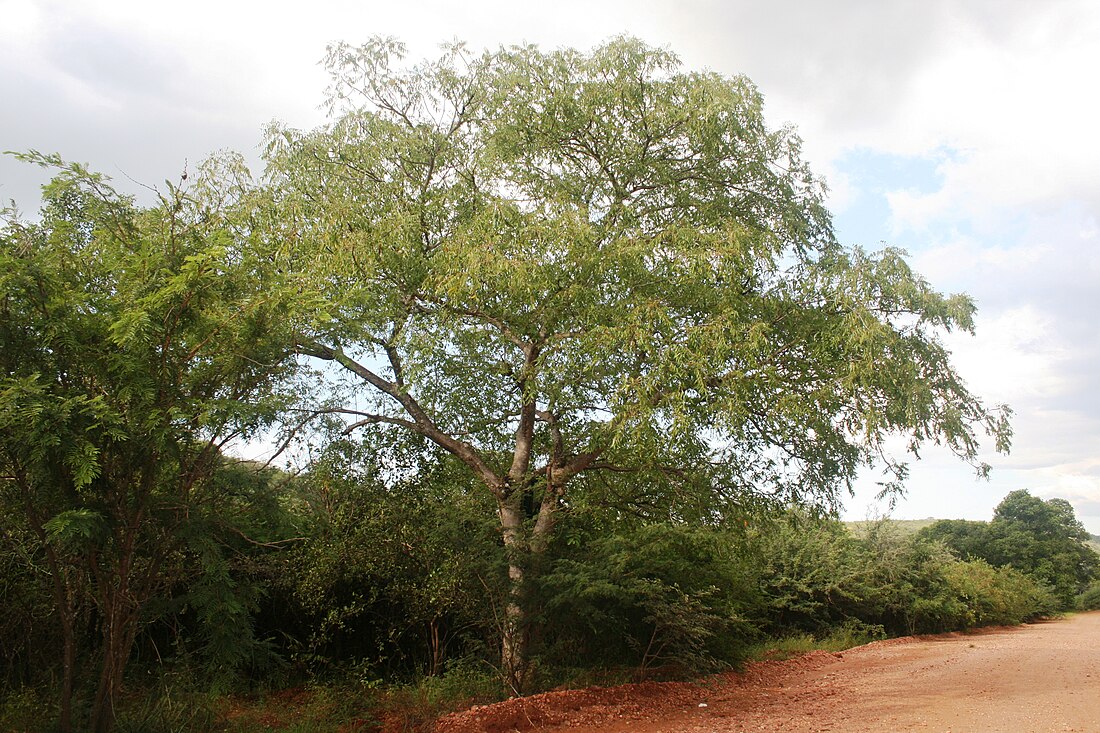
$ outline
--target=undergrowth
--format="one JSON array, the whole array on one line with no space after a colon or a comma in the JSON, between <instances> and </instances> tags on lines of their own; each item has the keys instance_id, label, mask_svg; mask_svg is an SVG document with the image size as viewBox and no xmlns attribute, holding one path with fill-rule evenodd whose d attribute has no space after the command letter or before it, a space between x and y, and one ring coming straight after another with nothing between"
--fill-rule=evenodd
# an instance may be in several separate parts
<instances>
[{"instance_id":1,"label":"undergrowth","mask_svg":"<svg viewBox=\"0 0 1100 733\"><path fill-rule=\"evenodd\" d=\"M874 641L888 638L881 626L864 624L856 622L832 630L824 634L798 633L761 641L751 646L749 650L749 659L754 661L767 660L783 660L818 650L833 652L842 651Z\"/></svg>"}]
</instances>

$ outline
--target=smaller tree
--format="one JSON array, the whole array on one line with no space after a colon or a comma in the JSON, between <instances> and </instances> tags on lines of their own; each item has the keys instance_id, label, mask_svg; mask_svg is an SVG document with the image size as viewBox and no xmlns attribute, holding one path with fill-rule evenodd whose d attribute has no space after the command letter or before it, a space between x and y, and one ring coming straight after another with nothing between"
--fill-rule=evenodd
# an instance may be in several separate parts
<instances>
[{"instance_id":1,"label":"smaller tree","mask_svg":"<svg viewBox=\"0 0 1100 733\"><path fill-rule=\"evenodd\" d=\"M90 603L99 628L99 679L87 730L106 731L113 727L116 702L133 642L144 622L150 601L180 580L201 523L215 517L222 449L235 438L254 434L272 422L284 400L274 388L292 364L278 338L279 302L255 288L254 264L240 244L249 231L233 220L234 190L223 173L244 171L235 160L230 168L208 167L189 191L173 186L155 207L144 209L112 190L104 178L52 156L29 154L20 157L58 169L58 175L45 189L41 220L27 224L9 211L0 228L0 491L7 506L20 506L25 524L40 546L64 636L61 728L73 729L71 702L75 675L77 611Z\"/></svg>"},{"instance_id":2,"label":"smaller tree","mask_svg":"<svg viewBox=\"0 0 1100 733\"><path fill-rule=\"evenodd\" d=\"M449 655L468 651L494 632L490 600L502 598L503 556L491 524L484 520L486 497L471 490L469 479L450 456L428 449L419 439L390 441L379 431L367 431L361 444L344 439L330 443L307 473L294 480L294 494L305 501L301 511L309 539L273 561L282 568L277 584L286 595L285 605L306 624L297 642L309 658L335 664L357 655L375 673L440 675Z\"/></svg>"},{"instance_id":3,"label":"smaller tree","mask_svg":"<svg viewBox=\"0 0 1100 733\"><path fill-rule=\"evenodd\" d=\"M1063 499L1056 498L1045 501L1033 496L1026 489L1010 492L996 508L990 527L989 561L996 565L1007 565L1027 573L1052 587L1063 608L1071 608L1075 598L1100 571L1100 556L1086 544L1090 536L1075 515L1072 505Z\"/></svg>"},{"instance_id":4,"label":"smaller tree","mask_svg":"<svg viewBox=\"0 0 1100 733\"><path fill-rule=\"evenodd\" d=\"M987 558L990 539L990 528L988 522L967 520L940 520L918 531L918 537L925 540L940 541L953 551L960 559Z\"/></svg>"}]
</instances>

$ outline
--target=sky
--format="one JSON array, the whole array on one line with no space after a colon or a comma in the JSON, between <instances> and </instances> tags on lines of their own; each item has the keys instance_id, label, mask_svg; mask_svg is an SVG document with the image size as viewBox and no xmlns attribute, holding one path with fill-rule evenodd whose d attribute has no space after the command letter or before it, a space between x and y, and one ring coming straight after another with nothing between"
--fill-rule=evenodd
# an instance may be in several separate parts
<instances>
[{"instance_id":1,"label":"sky","mask_svg":"<svg viewBox=\"0 0 1100 733\"><path fill-rule=\"evenodd\" d=\"M989 482L978 482L970 466L931 446L912 467L907 494L893 509L894 518L990 518L998 501L1015 489L1069 500L1089 530L1100 535L1100 145L1095 137L1100 108L1100 4L1090 0L783 0L764 2L730 0L436 1L314 0L310 2L201 0L179 3L127 0L0 0L0 149L56 152L111 176L119 189L141 195L221 149L238 150L256 162L262 127L274 118L301 129L320 125L327 77L319 63L327 44L391 34L408 44L412 60L434 55L440 43L460 39L476 50L520 43L589 48L614 35L629 34L678 53L687 68L750 76L764 94L769 124L796 126L813 170L827 181L839 240L871 249L888 244L907 249L913 266L941 291L969 293L978 303L977 333L946 336L967 385L990 404L1007 403L1015 410L1013 452L982 456L994 466ZM44 173L0 156L0 200L33 212ZM846 504L846 518L880 517L888 508L875 500L877 474L867 472Z\"/></svg>"}]
</instances>

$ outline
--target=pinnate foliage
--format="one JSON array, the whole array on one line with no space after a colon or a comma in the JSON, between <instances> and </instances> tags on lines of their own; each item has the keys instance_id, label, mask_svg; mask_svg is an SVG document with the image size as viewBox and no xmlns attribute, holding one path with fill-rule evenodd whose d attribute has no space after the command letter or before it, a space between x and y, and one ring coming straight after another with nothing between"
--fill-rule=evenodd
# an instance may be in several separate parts
<instances>
[{"instance_id":1,"label":"pinnate foliage","mask_svg":"<svg viewBox=\"0 0 1100 733\"><path fill-rule=\"evenodd\" d=\"M56 170L56 177L45 188L41 219L27 223L9 212L0 231L0 487L4 503L38 544L41 572L49 572L66 638L66 700L72 695L75 619L90 608L101 637L96 647L101 664L88 730L106 731L114 724L113 708L134 639L149 619L150 603L195 571L193 560L209 571L217 568L204 527L227 526L218 519L226 498L216 477L224 464L222 449L234 439L254 435L272 422L287 401L279 384L293 366L285 340L277 339L280 302L258 287L244 242L247 227L232 218L233 198L227 179L203 174L193 191L171 186L158 205L144 209L114 191L103 177L54 157L32 153L20 157ZM73 725L66 707L61 728ZM226 599L221 611L232 609L235 599Z\"/></svg>"}]
</instances>

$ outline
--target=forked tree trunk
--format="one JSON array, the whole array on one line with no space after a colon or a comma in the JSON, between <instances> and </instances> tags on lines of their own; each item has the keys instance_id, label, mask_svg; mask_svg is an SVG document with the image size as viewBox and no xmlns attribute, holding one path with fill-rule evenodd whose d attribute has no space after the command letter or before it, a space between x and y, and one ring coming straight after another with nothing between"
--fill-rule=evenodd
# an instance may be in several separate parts
<instances>
[{"instance_id":1,"label":"forked tree trunk","mask_svg":"<svg viewBox=\"0 0 1100 733\"><path fill-rule=\"evenodd\" d=\"M522 493L517 492L505 501L499 502L499 512L509 572L509 593L502 620L501 664L506 683L517 693L525 692L531 679L530 647L533 629L530 614L527 583L531 580L528 573L539 568L541 559L549 544L555 522L555 514L560 493L549 487L542 500L539 510L529 534L525 524Z\"/></svg>"},{"instance_id":2,"label":"forked tree trunk","mask_svg":"<svg viewBox=\"0 0 1100 733\"><path fill-rule=\"evenodd\" d=\"M115 727L116 715L115 705L122 687L123 676L137 630L137 617L127 609L113 609L105 623L111 625L105 629L104 638L103 663L92 711L91 730L95 733L109 733Z\"/></svg>"},{"instance_id":3,"label":"forked tree trunk","mask_svg":"<svg viewBox=\"0 0 1100 733\"><path fill-rule=\"evenodd\" d=\"M140 607L131 596L131 579L129 570L132 566L132 554L125 554L114 569L113 583L109 583L106 578L101 578L101 616L103 647L103 656L99 682L93 704L90 729L95 733L108 733L114 729L116 717L115 705L120 693L125 670L139 626Z\"/></svg>"}]
</instances>

